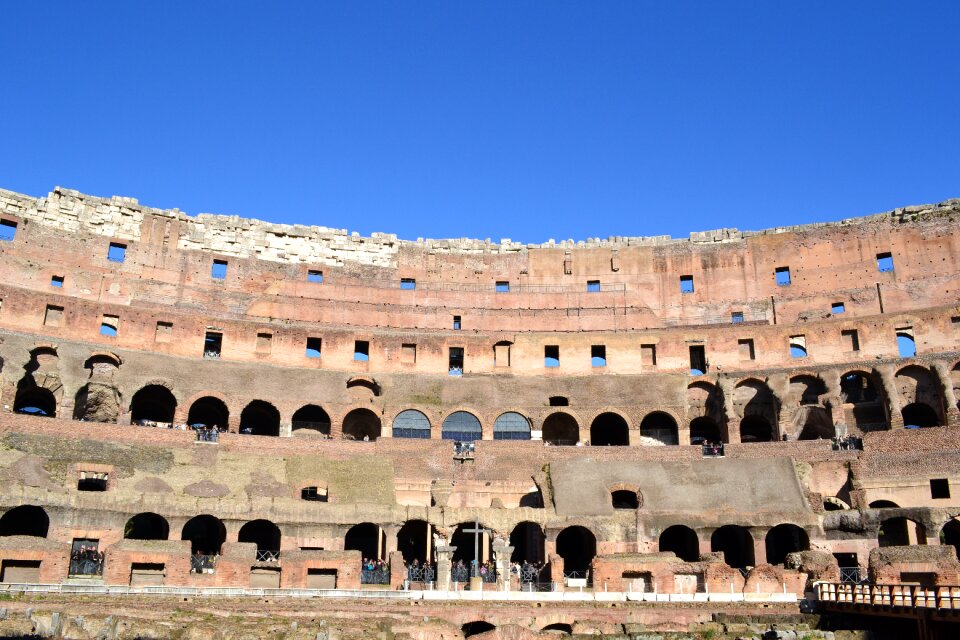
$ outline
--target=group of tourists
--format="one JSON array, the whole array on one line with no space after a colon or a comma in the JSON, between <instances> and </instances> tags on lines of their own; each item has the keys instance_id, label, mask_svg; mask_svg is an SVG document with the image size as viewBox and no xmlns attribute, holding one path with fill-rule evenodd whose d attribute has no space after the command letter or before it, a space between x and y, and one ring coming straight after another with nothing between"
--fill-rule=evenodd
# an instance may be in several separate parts
<instances>
[{"instance_id":1,"label":"group of tourists","mask_svg":"<svg viewBox=\"0 0 960 640\"><path fill-rule=\"evenodd\" d=\"M724 456L724 443L717 443L704 440L702 443L703 456L720 457Z\"/></svg>"},{"instance_id":2,"label":"group of tourists","mask_svg":"<svg viewBox=\"0 0 960 640\"><path fill-rule=\"evenodd\" d=\"M547 566L542 562L536 562L532 563L526 560L522 563L511 563L511 574L519 579L521 583L549 582L549 576L546 576L548 580L544 580L542 575Z\"/></svg>"},{"instance_id":3,"label":"group of tourists","mask_svg":"<svg viewBox=\"0 0 960 640\"><path fill-rule=\"evenodd\" d=\"M103 566L104 554L98 550L97 546L82 545L78 548L74 549L71 555L70 570L70 575L101 575Z\"/></svg>"},{"instance_id":4,"label":"group of tourists","mask_svg":"<svg viewBox=\"0 0 960 640\"><path fill-rule=\"evenodd\" d=\"M451 567L451 581L459 583L467 583L471 577L477 577L481 578L483 582L496 582L496 568L494 562L489 562L479 563L475 560L471 561L468 566L463 560L455 560Z\"/></svg>"},{"instance_id":5,"label":"group of tourists","mask_svg":"<svg viewBox=\"0 0 960 640\"><path fill-rule=\"evenodd\" d=\"M191 558L191 573L199 574L200 573L213 573L215 569L217 560L217 556L213 555L203 555L198 549Z\"/></svg>"},{"instance_id":6,"label":"group of tourists","mask_svg":"<svg viewBox=\"0 0 960 640\"><path fill-rule=\"evenodd\" d=\"M390 567L388 562L384 560L364 558L362 562L361 579L361 584L390 584Z\"/></svg>"},{"instance_id":7,"label":"group of tourists","mask_svg":"<svg viewBox=\"0 0 960 640\"><path fill-rule=\"evenodd\" d=\"M410 582L419 582L428 583L433 582L436 578L436 572L434 566L428 561L421 563L415 558L411 564L406 567L407 579Z\"/></svg>"},{"instance_id":8,"label":"group of tourists","mask_svg":"<svg viewBox=\"0 0 960 640\"><path fill-rule=\"evenodd\" d=\"M832 438L833 450L863 450L863 441L861 437L857 436L840 436Z\"/></svg>"}]
</instances>

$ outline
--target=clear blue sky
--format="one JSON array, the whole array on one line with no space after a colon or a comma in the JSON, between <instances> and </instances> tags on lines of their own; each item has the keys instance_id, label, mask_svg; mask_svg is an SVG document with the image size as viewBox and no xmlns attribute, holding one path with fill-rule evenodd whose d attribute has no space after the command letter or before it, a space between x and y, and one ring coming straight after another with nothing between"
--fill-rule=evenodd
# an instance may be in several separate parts
<instances>
[{"instance_id":1,"label":"clear blue sky","mask_svg":"<svg viewBox=\"0 0 960 640\"><path fill-rule=\"evenodd\" d=\"M401 237L506 237L527 242L615 235L675 235L726 226L753 229L861 215L960 195L960 2L845 1L479 2L164 2L4 2L0 43L0 187L40 196L59 185L98 195L129 195L151 206L256 217L268 220L397 233Z\"/></svg>"}]
</instances>

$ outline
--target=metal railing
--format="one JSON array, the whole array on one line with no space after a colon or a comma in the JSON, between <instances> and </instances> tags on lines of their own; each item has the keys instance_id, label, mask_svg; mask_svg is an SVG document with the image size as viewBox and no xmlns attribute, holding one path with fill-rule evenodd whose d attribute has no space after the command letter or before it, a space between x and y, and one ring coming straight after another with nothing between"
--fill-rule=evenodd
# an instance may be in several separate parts
<instances>
[{"instance_id":1,"label":"metal railing","mask_svg":"<svg viewBox=\"0 0 960 640\"><path fill-rule=\"evenodd\" d=\"M916 609L960 609L960 585L928 586L913 584L878 584L864 583L860 584L821 582L814 585L818 601L884 607L902 607Z\"/></svg>"},{"instance_id":2,"label":"metal railing","mask_svg":"<svg viewBox=\"0 0 960 640\"><path fill-rule=\"evenodd\" d=\"M70 562L69 571L69 576L102 576L104 560L104 553L93 550L87 550L72 554Z\"/></svg>"},{"instance_id":3,"label":"metal railing","mask_svg":"<svg viewBox=\"0 0 960 640\"><path fill-rule=\"evenodd\" d=\"M480 577L483 583L497 583L497 575L495 567L487 565L474 566L470 567L463 565L456 565L451 568L451 581L455 583L466 583L472 578Z\"/></svg>"},{"instance_id":4,"label":"metal railing","mask_svg":"<svg viewBox=\"0 0 960 640\"><path fill-rule=\"evenodd\" d=\"M843 583L861 584L867 581L867 575L858 567L840 567L840 581Z\"/></svg>"},{"instance_id":5,"label":"metal railing","mask_svg":"<svg viewBox=\"0 0 960 640\"><path fill-rule=\"evenodd\" d=\"M278 550L259 550L258 548L256 555L256 562L280 562L281 552Z\"/></svg>"},{"instance_id":6,"label":"metal railing","mask_svg":"<svg viewBox=\"0 0 960 640\"><path fill-rule=\"evenodd\" d=\"M412 583L433 583L436 578L436 572L434 566L429 564L417 565L412 565L407 567L407 580Z\"/></svg>"},{"instance_id":7,"label":"metal railing","mask_svg":"<svg viewBox=\"0 0 960 640\"><path fill-rule=\"evenodd\" d=\"M390 584L391 574L389 567L379 567L375 568L363 568L361 571L361 584L388 585Z\"/></svg>"},{"instance_id":8,"label":"metal railing","mask_svg":"<svg viewBox=\"0 0 960 640\"><path fill-rule=\"evenodd\" d=\"M218 556L219 555L211 555L195 554L191 556L191 573L198 574L211 574L215 572Z\"/></svg>"}]
</instances>

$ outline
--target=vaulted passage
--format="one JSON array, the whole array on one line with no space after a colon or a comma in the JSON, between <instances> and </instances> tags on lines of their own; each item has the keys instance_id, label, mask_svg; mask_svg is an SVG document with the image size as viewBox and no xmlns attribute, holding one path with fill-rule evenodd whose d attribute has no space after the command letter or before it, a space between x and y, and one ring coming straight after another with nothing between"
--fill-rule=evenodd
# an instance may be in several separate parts
<instances>
[{"instance_id":1,"label":"vaulted passage","mask_svg":"<svg viewBox=\"0 0 960 640\"><path fill-rule=\"evenodd\" d=\"M9 510L0 517L0 536L9 536L20 535L47 538L49 525L49 518L43 508L31 505L22 505Z\"/></svg>"},{"instance_id":2,"label":"vaulted passage","mask_svg":"<svg viewBox=\"0 0 960 640\"><path fill-rule=\"evenodd\" d=\"M267 436L279 436L280 418L279 411L270 403L260 400L253 400L242 410L240 424L240 433L245 434Z\"/></svg>"},{"instance_id":3,"label":"vaulted passage","mask_svg":"<svg viewBox=\"0 0 960 640\"><path fill-rule=\"evenodd\" d=\"M265 558L265 552L279 552L281 545L281 533L279 527L271 521L263 519L259 519L245 523L238 533L238 542L245 543L255 543L261 560Z\"/></svg>"},{"instance_id":4,"label":"vaulted passage","mask_svg":"<svg viewBox=\"0 0 960 640\"><path fill-rule=\"evenodd\" d=\"M542 437L543 441L552 445L564 445L569 446L576 445L579 440L579 427L575 419L568 414L558 412L550 415L544 421L542 428Z\"/></svg>"},{"instance_id":5,"label":"vaulted passage","mask_svg":"<svg viewBox=\"0 0 960 640\"><path fill-rule=\"evenodd\" d=\"M344 550L360 550L362 558L376 560L385 559L386 537L381 527L372 523L362 523L353 526L347 531L344 541Z\"/></svg>"},{"instance_id":6,"label":"vaulted passage","mask_svg":"<svg viewBox=\"0 0 960 640\"><path fill-rule=\"evenodd\" d=\"M772 528L766 535L765 542L767 562L773 565L779 565L784 563L786 555L793 552L809 550L809 539L807 534L801 527L791 524L781 524Z\"/></svg>"},{"instance_id":7,"label":"vaulted passage","mask_svg":"<svg viewBox=\"0 0 960 640\"><path fill-rule=\"evenodd\" d=\"M706 442L719 443L723 441L721 430L716 421L708 417L700 417L690 421L690 434L691 444L696 445Z\"/></svg>"},{"instance_id":8,"label":"vaulted passage","mask_svg":"<svg viewBox=\"0 0 960 640\"><path fill-rule=\"evenodd\" d=\"M415 559L420 565L427 561L433 562L435 553L432 537L433 529L425 520L413 520L405 523L397 533L397 550L401 552L404 561L409 567Z\"/></svg>"},{"instance_id":9,"label":"vaulted passage","mask_svg":"<svg viewBox=\"0 0 960 640\"><path fill-rule=\"evenodd\" d=\"M895 517L882 521L878 534L878 543L879 547L895 546L926 545L926 532L923 525L905 517Z\"/></svg>"},{"instance_id":10,"label":"vaulted passage","mask_svg":"<svg viewBox=\"0 0 960 640\"><path fill-rule=\"evenodd\" d=\"M531 522L520 522L513 530L510 535L509 542L515 548L509 561L521 564L527 562L532 564L544 562L545 535L542 529L538 524Z\"/></svg>"},{"instance_id":11,"label":"vaulted passage","mask_svg":"<svg viewBox=\"0 0 960 640\"><path fill-rule=\"evenodd\" d=\"M56 417L57 403L54 394L48 389L34 385L31 378L31 384L21 383L18 387L14 402L14 412L45 417Z\"/></svg>"},{"instance_id":12,"label":"vaulted passage","mask_svg":"<svg viewBox=\"0 0 960 640\"><path fill-rule=\"evenodd\" d=\"M453 555L453 562L461 561L469 567L475 558L479 564L492 560L492 538L481 523L478 528L477 523L471 522L458 525L451 537L450 544L457 547ZM485 530L479 534L472 531L477 528Z\"/></svg>"},{"instance_id":13,"label":"vaulted passage","mask_svg":"<svg viewBox=\"0 0 960 640\"><path fill-rule=\"evenodd\" d=\"M765 417L757 415L751 415L743 419L740 424L740 428L741 442L747 443L754 442L768 442L773 440L773 429L771 424Z\"/></svg>"},{"instance_id":14,"label":"vaulted passage","mask_svg":"<svg viewBox=\"0 0 960 640\"><path fill-rule=\"evenodd\" d=\"M379 417L374 413L367 409L355 409L347 414L344 418L342 428L342 433L345 438L361 441L376 441L381 435L381 422Z\"/></svg>"},{"instance_id":15,"label":"vaulted passage","mask_svg":"<svg viewBox=\"0 0 960 640\"><path fill-rule=\"evenodd\" d=\"M218 398L211 396L205 396L195 401L191 406L189 410L187 422L190 426L201 425L210 428L216 428L220 431L225 431L228 429L229 411L225 403Z\"/></svg>"},{"instance_id":16,"label":"vaulted passage","mask_svg":"<svg viewBox=\"0 0 960 640\"><path fill-rule=\"evenodd\" d=\"M587 577L587 573L596 554L596 539L593 533L583 526L572 526L564 529L559 533L556 542L557 554L564 558L564 575L568 577L575 577L580 578Z\"/></svg>"},{"instance_id":17,"label":"vaulted passage","mask_svg":"<svg viewBox=\"0 0 960 640\"><path fill-rule=\"evenodd\" d=\"M329 416L325 410L317 405L309 404L297 410L292 417L292 432L316 433L324 435L330 435L331 429L331 422Z\"/></svg>"},{"instance_id":18,"label":"vaulted passage","mask_svg":"<svg viewBox=\"0 0 960 640\"><path fill-rule=\"evenodd\" d=\"M124 528L124 538L138 540L167 540L169 536L169 525L166 519L156 513L148 512L135 515L128 520Z\"/></svg>"},{"instance_id":19,"label":"vaulted passage","mask_svg":"<svg viewBox=\"0 0 960 640\"><path fill-rule=\"evenodd\" d=\"M222 546L226 539L226 529L222 522L217 518L211 515L206 514L194 517L185 524L182 530L181 539L191 541L191 554L212 555L218 555L221 551Z\"/></svg>"},{"instance_id":20,"label":"vaulted passage","mask_svg":"<svg viewBox=\"0 0 960 640\"><path fill-rule=\"evenodd\" d=\"M673 525L662 532L659 538L658 548L660 552L671 552L677 555L681 559L688 562L694 562L699 560L699 541L696 532L692 529L683 525Z\"/></svg>"},{"instance_id":21,"label":"vaulted passage","mask_svg":"<svg viewBox=\"0 0 960 640\"><path fill-rule=\"evenodd\" d=\"M938 426L940 422L936 412L932 407L923 403L916 402L908 405L902 408L901 413L905 428L925 428Z\"/></svg>"},{"instance_id":22,"label":"vaulted passage","mask_svg":"<svg viewBox=\"0 0 960 640\"><path fill-rule=\"evenodd\" d=\"M956 519L952 519L943 526L940 535L940 540L942 545L952 546L958 559L960 559L960 522Z\"/></svg>"},{"instance_id":23,"label":"vaulted passage","mask_svg":"<svg viewBox=\"0 0 960 640\"><path fill-rule=\"evenodd\" d=\"M755 565L753 540L747 528L735 525L726 525L716 530L711 537L711 552L723 552L724 560L729 566L736 568L744 568Z\"/></svg>"},{"instance_id":24,"label":"vaulted passage","mask_svg":"<svg viewBox=\"0 0 960 640\"><path fill-rule=\"evenodd\" d=\"M641 436L649 439L655 443L666 445L676 445L679 443L678 436L678 427L676 421L668 413L657 411L646 415L641 423L640 428Z\"/></svg>"},{"instance_id":25,"label":"vaulted passage","mask_svg":"<svg viewBox=\"0 0 960 640\"><path fill-rule=\"evenodd\" d=\"M131 419L135 424L144 421L168 424L173 422L177 402L171 391L162 385L147 385L135 393L130 403Z\"/></svg>"},{"instance_id":26,"label":"vaulted passage","mask_svg":"<svg viewBox=\"0 0 960 640\"><path fill-rule=\"evenodd\" d=\"M591 426L590 433L591 446L627 446L630 444L629 431L627 423L622 417L614 413L609 412L601 414L595 418Z\"/></svg>"}]
</instances>

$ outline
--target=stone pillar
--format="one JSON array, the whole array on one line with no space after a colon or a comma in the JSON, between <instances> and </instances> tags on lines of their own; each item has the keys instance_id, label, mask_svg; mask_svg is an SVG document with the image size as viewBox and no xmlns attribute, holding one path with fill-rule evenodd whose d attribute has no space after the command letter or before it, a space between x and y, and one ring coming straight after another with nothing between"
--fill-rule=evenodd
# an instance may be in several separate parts
<instances>
[{"instance_id":1,"label":"stone pillar","mask_svg":"<svg viewBox=\"0 0 960 640\"><path fill-rule=\"evenodd\" d=\"M723 394L723 410L726 426L727 443L738 444L741 442L740 436L739 420L735 410L734 399L735 388L732 380L727 378L718 379L718 386L721 390Z\"/></svg>"},{"instance_id":2,"label":"stone pillar","mask_svg":"<svg viewBox=\"0 0 960 640\"><path fill-rule=\"evenodd\" d=\"M887 407L889 414L890 429L902 429L904 426L902 417L900 400L893 369L889 364L877 370L886 400Z\"/></svg>"},{"instance_id":3,"label":"stone pillar","mask_svg":"<svg viewBox=\"0 0 960 640\"><path fill-rule=\"evenodd\" d=\"M564 580L563 576L564 570L564 561L562 557L556 554L552 554L548 556L550 569L550 581L556 584L561 588L564 586Z\"/></svg>"},{"instance_id":4,"label":"stone pillar","mask_svg":"<svg viewBox=\"0 0 960 640\"><path fill-rule=\"evenodd\" d=\"M452 557L457 547L438 543L435 550L436 554L436 589L442 591L449 591L450 587L451 577Z\"/></svg>"},{"instance_id":5,"label":"stone pillar","mask_svg":"<svg viewBox=\"0 0 960 640\"><path fill-rule=\"evenodd\" d=\"M840 386L840 376L839 372L826 372L828 377L822 377L826 387L826 394L825 403L830 405L831 418L835 428L836 435L840 435L837 425L845 424L845 417L842 404L843 406L842 394Z\"/></svg>"},{"instance_id":6,"label":"stone pillar","mask_svg":"<svg viewBox=\"0 0 960 640\"><path fill-rule=\"evenodd\" d=\"M289 422L282 422L279 426L279 437L292 437L292 424Z\"/></svg>"},{"instance_id":7,"label":"stone pillar","mask_svg":"<svg viewBox=\"0 0 960 640\"><path fill-rule=\"evenodd\" d=\"M956 425L960 419L960 411L958 411L957 400L953 387L949 364L940 360L934 362L932 369L937 377L941 387L941 396L945 405L944 410L945 425Z\"/></svg>"},{"instance_id":8,"label":"stone pillar","mask_svg":"<svg viewBox=\"0 0 960 640\"><path fill-rule=\"evenodd\" d=\"M766 382L773 395L773 409L775 414L771 420L776 426L777 431L774 435L774 440L782 440L786 433L790 439L795 440L799 437L799 433L793 433L793 426L792 421L793 415L792 411L800 406L800 398L791 398L789 378L784 374L770 376ZM787 398L790 402L790 411L784 411ZM796 406L793 405L796 400Z\"/></svg>"},{"instance_id":9,"label":"stone pillar","mask_svg":"<svg viewBox=\"0 0 960 640\"><path fill-rule=\"evenodd\" d=\"M509 545L508 541L498 537L495 538L492 546L493 550L494 560L498 578L498 586L501 591L510 591L510 583L511 579L510 566L510 558L515 548Z\"/></svg>"},{"instance_id":10,"label":"stone pillar","mask_svg":"<svg viewBox=\"0 0 960 640\"><path fill-rule=\"evenodd\" d=\"M704 555L712 552L712 547L711 542L712 536L716 529L703 529L696 532L698 537L698 544L699 554L701 557Z\"/></svg>"},{"instance_id":11,"label":"stone pillar","mask_svg":"<svg viewBox=\"0 0 960 640\"><path fill-rule=\"evenodd\" d=\"M753 540L754 550L754 566L758 566L763 564L767 564L766 545L766 536L769 531L768 528L751 527L749 530L750 535Z\"/></svg>"},{"instance_id":12,"label":"stone pillar","mask_svg":"<svg viewBox=\"0 0 960 640\"><path fill-rule=\"evenodd\" d=\"M398 551L393 551L389 553L390 581L390 589L396 590L401 589L407 577L407 573L405 563L404 564L402 553Z\"/></svg>"}]
</instances>

